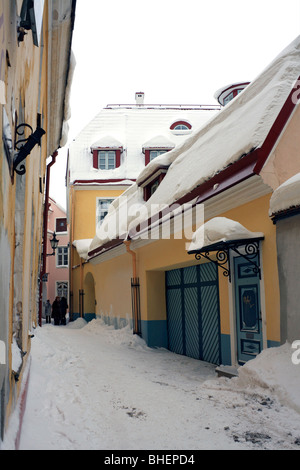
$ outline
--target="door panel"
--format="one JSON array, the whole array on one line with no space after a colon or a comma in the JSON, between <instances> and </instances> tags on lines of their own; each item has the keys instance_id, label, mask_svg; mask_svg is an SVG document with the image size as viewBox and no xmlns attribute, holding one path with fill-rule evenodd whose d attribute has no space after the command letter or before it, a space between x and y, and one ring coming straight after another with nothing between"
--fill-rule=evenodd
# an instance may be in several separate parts
<instances>
[{"instance_id":1,"label":"door panel","mask_svg":"<svg viewBox=\"0 0 300 470\"><path fill-rule=\"evenodd\" d=\"M242 257L236 257L234 260L234 277L235 297L236 319L237 343L237 355L238 362L242 364L253 358L262 351L262 347L261 309L260 304L260 283L259 276L252 270L252 264L248 262Z\"/></svg>"},{"instance_id":2,"label":"door panel","mask_svg":"<svg viewBox=\"0 0 300 470\"><path fill-rule=\"evenodd\" d=\"M182 320L181 297L181 289L170 289L167 296L168 304L168 308L169 316L168 320L169 336L169 349L174 352L178 354L184 354L183 343L183 333Z\"/></svg>"},{"instance_id":3,"label":"door panel","mask_svg":"<svg viewBox=\"0 0 300 470\"><path fill-rule=\"evenodd\" d=\"M174 352L217 364L220 364L220 327L219 308L218 275L216 266L212 263L206 263L206 264L173 270L166 273L166 288L168 329L169 349Z\"/></svg>"}]
</instances>

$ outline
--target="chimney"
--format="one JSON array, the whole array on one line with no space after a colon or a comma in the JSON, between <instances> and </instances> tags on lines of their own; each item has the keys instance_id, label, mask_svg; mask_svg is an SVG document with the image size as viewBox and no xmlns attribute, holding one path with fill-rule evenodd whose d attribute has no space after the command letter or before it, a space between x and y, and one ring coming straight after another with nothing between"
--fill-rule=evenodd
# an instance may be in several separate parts
<instances>
[{"instance_id":1,"label":"chimney","mask_svg":"<svg viewBox=\"0 0 300 470\"><path fill-rule=\"evenodd\" d=\"M135 94L136 104L139 105L143 105L144 103L144 92L136 92Z\"/></svg>"}]
</instances>

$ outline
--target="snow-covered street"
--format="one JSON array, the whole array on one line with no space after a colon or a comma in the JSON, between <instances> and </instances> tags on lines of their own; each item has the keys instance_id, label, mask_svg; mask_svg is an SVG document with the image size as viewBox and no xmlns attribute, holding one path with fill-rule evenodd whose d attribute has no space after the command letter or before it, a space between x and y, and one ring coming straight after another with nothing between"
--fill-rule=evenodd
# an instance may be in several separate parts
<instances>
[{"instance_id":1,"label":"snow-covered street","mask_svg":"<svg viewBox=\"0 0 300 470\"><path fill-rule=\"evenodd\" d=\"M160 349L151 349L128 329L114 330L98 319L87 324L80 319L65 326L46 325L36 330L32 343L30 378L27 400L20 443L20 450L54 450L59 449L148 450L257 449L300 449L300 365L294 365L291 360L292 351L289 345L264 351L257 359L243 367L238 379L216 378L215 366ZM4 450L12 448L16 431L13 418L4 443Z\"/></svg>"}]
</instances>

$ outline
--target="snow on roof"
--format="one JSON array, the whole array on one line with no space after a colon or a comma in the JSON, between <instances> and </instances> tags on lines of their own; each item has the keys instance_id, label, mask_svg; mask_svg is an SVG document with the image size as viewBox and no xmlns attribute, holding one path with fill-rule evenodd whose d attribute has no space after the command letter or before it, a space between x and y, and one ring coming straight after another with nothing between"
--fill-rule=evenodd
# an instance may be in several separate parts
<instances>
[{"instance_id":1,"label":"snow on roof","mask_svg":"<svg viewBox=\"0 0 300 470\"><path fill-rule=\"evenodd\" d=\"M131 191L138 191L140 184L161 167L169 166L167 174L156 190L144 205L147 210L143 212L145 221L153 213L151 208L164 204L170 206L195 188L199 186L255 148L260 147L265 139L300 74L300 35L287 48L283 50L259 76L249 84L247 88L208 121L197 131L174 149L156 158L141 171ZM141 223L141 210L136 219L131 218L131 225ZM94 248L102 244L96 237L93 243ZM122 197L126 197L126 190Z\"/></svg>"},{"instance_id":2,"label":"snow on roof","mask_svg":"<svg viewBox=\"0 0 300 470\"><path fill-rule=\"evenodd\" d=\"M264 234L260 232L252 232L247 229L240 223L225 217L215 217L204 224L197 229L194 234L190 245L188 251L191 252L217 243L243 239L260 238L264 236Z\"/></svg>"},{"instance_id":3,"label":"snow on roof","mask_svg":"<svg viewBox=\"0 0 300 470\"><path fill-rule=\"evenodd\" d=\"M146 142L142 145L143 150L146 149L157 148L164 149L171 149L175 147L175 143L169 139L164 135L159 135L152 138Z\"/></svg>"},{"instance_id":4,"label":"snow on roof","mask_svg":"<svg viewBox=\"0 0 300 470\"><path fill-rule=\"evenodd\" d=\"M180 143L188 137L187 135L174 135L169 128L175 119L188 120L194 125L192 134L214 115L220 111L215 108L208 109L194 108L181 110L179 106L175 109L137 107L128 107L104 108L98 114L79 134L75 140L70 144L69 157L70 182L95 179L104 180L120 179L135 180L145 166L145 157L142 151L144 144L160 135L164 136L164 145L168 139L172 148ZM110 142L108 136L117 141L124 149L120 167L110 170L99 170L93 168L91 148L100 142Z\"/></svg>"},{"instance_id":5,"label":"snow on roof","mask_svg":"<svg viewBox=\"0 0 300 470\"><path fill-rule=\"evenodd\" d=\"M252 82L233 100L199 130L179 147L170 152L167 157L171 163L168 173L149 201L153 203L163 202L169 204L173 203L207 180L211 179L216 174L239 159L243 155L248 153L253 149L261 146L277 116L300 74L300 35ZM160 162L155 159L152 164L156 165ZM142 179L143 175L141 173L138 180ZM146 167L144 173L151 169Z\"/></svg>"},{"instance_id":6,"label":"snow on roof","mask_svg":"<svg viewBox=\"0 0 300 470\"><path fill-rule=\"evenodd\" d=\"M109 135L108 135L104 137L95 142L91 145L91 149L102 148L120 148L122 147L122 143L113 137Z\"/></svg>"},{"instance_id":7,"label":"snow on roof","mask_svg":"<svg viewBox=\"0 0 300 470\"><path fill-rule=\"evenodd\" d=\"M300 207L300 172L286 181L277 188L273 193L270 200L270 206L269 215L271 216L282 211L288 210L293 207Z\"/></svg>"},{"instance_id":8,"label":"snow on roof","mask_svg":"<svg viewBox=\"0 0 300 470\"><path fill-rule=\"evenodd\" d=\"M92 241L92 239L82 239L80 240L75 240L72 244L76 249L80 257L86 259L88 258L88 253L90 245Z\"/></svg>"},{"instance_id":9,"label":"snow on roof","mask_svg":"<svg viewBox=\"0 0 300 470\"><path fill-rule=\"evenodd\" d=\"M222 98L224 98L230 91L231 90L238 88L244 88L251 82L239 81L241 82L237 82L229 84L220 88L214 93L214 97L218 102L222 103ZM224 96L222 97L220 96L224 94Z\"/></svg>"}]
</instances>

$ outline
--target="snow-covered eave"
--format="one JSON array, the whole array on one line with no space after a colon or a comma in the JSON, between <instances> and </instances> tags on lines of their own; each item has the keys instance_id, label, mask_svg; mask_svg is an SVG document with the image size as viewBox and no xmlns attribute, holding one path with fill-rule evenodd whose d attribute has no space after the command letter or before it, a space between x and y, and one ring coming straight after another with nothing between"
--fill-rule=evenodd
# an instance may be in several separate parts
<instances>
[{"instance_id":1,"label":"snow-covered eave","mask_svg":"<svg viewBox=\"0 0 300 470\"><path fill-rule=\"evenodd\" d=\"M188 254L192 254L204 252L216 251L224 249L229 246L245 244L255 240L263 240L265 235L261 232L252 232L238 222L225 217L216 217L209 220L198 228L194 234L193 238L188 250Z\"/></svg>"},{"instance_id":2,"label":"snow-covered eave","mask_svg":"<svg viewBox=\"0 0 300 470\"><path fill-rule=\"evenodd\" d=\"M72 244L75 248L79 256L84 259L87 260L89 247L92 241L92 239L81 239L77 240L74 240Z\"/></svg>"},{"instance_id":3,"label":"snow-covered eave","mask_svg":"<svg viewBox=\"0 0 300 470\"><path fill-rule=\"evenodd\" d=\"M112 250L118 247L123 244L125 239L127 239L127 234L123 234L125 235L122 237L116 238L104 243L105 244L101 244L96 248L88 252L88 256L87 257L88 261L91 261L96 258L107 252Z\"/></svg>"},{"instance_id":4,"label":"snow-covered eave","mask_svg":"<svg viewBox=\"0 0 300 470\"><path fill-rule=\"evenodd\" d=\"M108 185L106 186L119 185L130 186L136 181L133 179L123 179L119 178L121 179L115 179L109 180L105 179L76 179L70 182L69 184L73 186L83 186L88 185L86 186L91 186Z\"/></svg>"},{"instance_id":5,"label":"snow-covered eave","mask_svg":"<svg viewBox=\"0 0 300 470\"><path fill-rule=\"evenodd\" d=\"M270 202L269 216L270 216L275 224L277 220L299 214L300 212L300 173L297 173L282 184L274 191L271 197Z\"/></svg>"},{"instance_id":6,"label":"snow-covered eave","mask_svg":"<svg viewBox=\"0 0 300 470\"><path fill-rule=\"evenodd\" d=\"M76 0L53 0L52 9L49 19L48 29L49 33L48 74L48 97L49 101L47 138L48 146L48 154L52 154L59 148L66 144L67 136L67 122L70 117L69 99L70 95L70 90L75 63L71 48L73 34L76 5Z\"/></svg>"}]
</instances>

